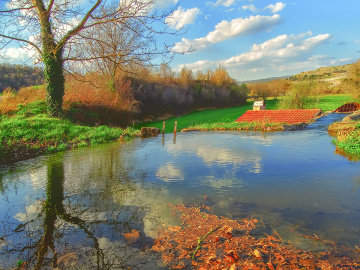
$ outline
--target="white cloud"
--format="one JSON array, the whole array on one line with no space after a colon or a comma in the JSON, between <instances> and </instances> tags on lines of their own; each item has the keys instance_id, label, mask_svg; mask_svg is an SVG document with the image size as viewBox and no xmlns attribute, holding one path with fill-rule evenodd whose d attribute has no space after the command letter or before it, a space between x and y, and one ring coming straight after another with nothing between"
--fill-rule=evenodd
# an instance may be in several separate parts
<instances>
[{"instance_id":1,"label":"white cloud","mask_svg":"<svg viewBox=\"0 0 360 270\"><path fill-rule=\"evenodd\" d=\"M326 56L313 55L316 48L322 44L326 43L332 40L332 36L329 34L323 34L306 38L306 36L312 35L310 31L299 35L280 35L261 44L254 44L250 51L237 55L225 60L217 61L213 61L205 60L183 65L189 69L200 70L212 69L220 65L224 66L232 76L237 77L243 74L248 75L255 72L273 72L280 71L289 72L292 70L317 68L318 67L331 64L334 59L330 57ZM236 76L231 74L236 73Z\"/></svg>"},{"instance_id":2,"label":"white cloud","mask_svg":"<svg viewBox=\"0 0 360 270\"><path fill-rule=\"evenodd\" d=\"M172 27L176 29L180 29L186 25L189 24L193 24L195 19L200 12L200 9L196 8L194 8L186 10L180 7L171 15L172 16L167 17L165 22L169 24Z\"/></svg>"},{"instance_id":3,"label":"white cloud","mask_svg":"<svg viewBox=\"0 0 360 270\"><path fill-rule=\"evenodd\" d=\"M11 47L6 49L0 50L0 59L3 58L4 58L5 61L11 63L18 64L22 63L26 61L30 58L29 52L31 52L26 48L15 48Z\"/></svg>"},{"instance_id":4,"label":"white cloud","mask_svg":"<svg viewBox=\"0 0 360 270\"><path fill-rule=\"evenodd\" d=\"M246 5L242 6L243 11L244 10L248 10L247 9L255 13L259 10L254 6L256 5L250 4L250 5Z\"/></svg>"},{"instance_id":5,"label":"white cloud","mask_svg":"<svg viewBox=\"0 0 360 270\"><path fill-rule=\"evenodd\" d=\"M156 175L158 178L166 182L172 182L184 180L184 175L181 169L177 168L170 162L165 165L160 167L157 172Z\"/></svg>"},{"instance_id":6,"label":"white cloud","mask_svg":"<svg viewBox=\"0 0 360 270\"><path fill-rule=\"evenodd\" d=\"M265 7L265 9L270 9L272 13L276 13L282 10L286 5L286 4L281 2L277 2L274 6L274 4L271 4Z\"/></svg>"},{"instance_id":7,"label":"white cloud","mask_svg":"<svg viewBox=\"0 0 360 270\"><path fill-rule=\"evenodd\" d=\"M251 16L248 18L239 18L229 21L224 20L215 26L215 30L209 33L204 37L192 40L187 39L183 38L181 42L176 43L173 50L177 52L182 52L187 51L191 48L192 49L199 50L207 48L209 45L221 42L235 37L257 33L265 30L269 30L275 25L279 24L281 20L280 16L276 14L272 16Z\"/></svg>"},{"instance_id":8,"label":"white cloud","mask_svg":"<svg viewBox=\"0 0 360 270\"><path fill-rule=\"evenodd\" d=\"M217 0L217 2L213 4L215 5L213 6L218 6L222 5L223 6L228 7L232 5L237 1L235 0Z\"/></svg>"},{"instance_id":9,"label":"white cloud","mask_svg":"<svg viewBox=\"0 0 360 270\"><path fill-rule=\"evenodd\" d=\"M272 13L276 13L280 11L285 8L286 4L281 2L277 2L276 4L271 4L262 9L259 9L253 4L246 5L242 6L242 9L245 10L249 10L253 12L253 13L257 13L262 11L266 11L264 10L269 9Z\"/></svg>"}]
</instances>

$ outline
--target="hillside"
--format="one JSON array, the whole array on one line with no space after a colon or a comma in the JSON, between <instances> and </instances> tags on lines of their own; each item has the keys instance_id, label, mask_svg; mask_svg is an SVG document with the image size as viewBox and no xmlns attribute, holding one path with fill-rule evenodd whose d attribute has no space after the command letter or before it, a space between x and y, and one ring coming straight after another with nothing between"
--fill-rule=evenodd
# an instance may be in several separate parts
<instances>
[{"instance_id":1,"label":"hillside","mask_svg":"<svg viewBox=\"0 0 360 270\"><path fill-rule=\"evenodd\" d=\"M4 63L0 65L0 93L8 87L13 89L18 90L22 87L40 85L44 84L44 76L43 71L36 68L22 65L13 65Z\"/></svg>"},{"instance_id":2,"label":"hillside","mask_svg":"<svg viewBox=\"0 0 360 270\"><path fill-rule=\"evenodd\" d=\"M348 77L349 70L353 64L349 64L345 65L338 66L322 67L315 70L302 72L298 74L294 75L285 76L279 77L273 77L247 81L241 81L241 83L250 84L254 84L270 82L276 80L283 79L287 79L291 81L317 80L325 81L329 82L334 86L340 84L342 80Z\"/></svg>"},{"instance_id":3,"label":"hillside","mask_svg":"<svg viewBox=\"0 0 360 270\"><path fill-rule=\"evenodd\" d=\"M328 67L324 67L311 71L302 72L296 75L291 76L288 80L294 81L315 80L325 81L330 83L333 86L339 85L343 80L347 78L350 70L353 64L347 64L349 65L334 66Z\"/></svg>"}]
</instances>

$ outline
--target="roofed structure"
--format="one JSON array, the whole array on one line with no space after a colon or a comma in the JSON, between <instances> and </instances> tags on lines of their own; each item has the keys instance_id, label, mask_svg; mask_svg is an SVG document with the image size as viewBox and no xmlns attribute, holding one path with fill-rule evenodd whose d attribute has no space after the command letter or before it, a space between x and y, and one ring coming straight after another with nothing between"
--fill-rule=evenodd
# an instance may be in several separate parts
<instances>
[{"instance_id":1,"label":"roofed structure","mask_svg":"<svg viewBox=\"0 0 360 270\"><path fill-rule=\"evenodd\" d=\"M257 122L278 123L284 123L291 124L308 122L322 113L320 109L290 109L288 110L269 110L253 111L249 110L238 118L235 122Z\"/></svg>"},{"instance_id":2,"label":"roofed structure","mask_svg":"<svg viewBox=\"0 0 360 270\"><path fill-rule=\"evenodd\" d=\"M360 104L358 103L352 102L354 103L347 103L339 107L335 110L335 112L340 113L354 112L358 110L360 110Z\"/></svg>"}]
</instances>

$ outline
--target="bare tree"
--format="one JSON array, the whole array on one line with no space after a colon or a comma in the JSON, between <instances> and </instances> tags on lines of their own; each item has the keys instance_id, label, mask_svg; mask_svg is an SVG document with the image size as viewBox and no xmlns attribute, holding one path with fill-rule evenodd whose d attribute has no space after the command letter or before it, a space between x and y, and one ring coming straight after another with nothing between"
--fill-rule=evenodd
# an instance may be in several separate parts
<instances>
[{"instance_id":1,"label":"bare tree","mask_svg":"<svg viewBox=\"0 0 360 270\"><path fill-rule=\"evenodd\" d=\"M99 64L98 59L104 59L109 63L115 64L129 59L122 56L127 55L132 55L131 61L136 61L140 58L148 61L153 55L165 55L170 52L170 48L166 46L160 49L152 46L151 51L139 47L134 50L127 48L115 48L111 43L114 38L103 38L110 32L105 32L115 26L115 30L110 33L115 38L119 36L114 32L125 31L133 33L133 37L141 38L145 43L140 42L136 45L141 46L153 41L156 35L170 33L165 20L174 10L159 13L154 7L156 0L121 0L114 7L114 1L108 0L91 0L86 2L79 0L12 0L0 6L0 50L12 42L18 42L20 46L27 48L34 51L34 57L43 62L47 94L46 99L49 116L61 116L64 91L64 68L68 66L69 61L74 61L88 65ZM130 41L123 44L134 44ZM102 47L98 49L99 43ZM124 39L128 35L123 35Z\"/></svg>"}]
</instances>

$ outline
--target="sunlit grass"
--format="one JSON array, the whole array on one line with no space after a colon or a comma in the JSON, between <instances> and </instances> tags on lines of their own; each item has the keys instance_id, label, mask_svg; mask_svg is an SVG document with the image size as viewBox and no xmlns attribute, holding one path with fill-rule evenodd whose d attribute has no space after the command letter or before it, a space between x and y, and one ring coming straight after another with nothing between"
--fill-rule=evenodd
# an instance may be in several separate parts
<instances>
[{"instance_id":1,"label":"sunlit grass","mask_svg":"<svg viewBox=\"0 0 360 270\"><path fill-rule=\"evenodd\" d=\"M102 126L97 127L81 126L75 124L68 120L63 119L51 118L46 115L46 107L44 102L37 102L24 106L19 106L19 109L15 115L11 117L3 115L0 119L0 158L10 155L19 150L23 151L30 150L37 150L43 153L61 151L71 148L75 148L87 146L91 146L107 142L116 141L122 136L123 139L132 138L137 130L131 128L125 129Z\"/></svg>"},{"instance_id":2,"label":"sunlit grass","mask_svg":"<svg viewBox=\"0 0 360 270\"><path fill-rule=\"evenodd\" d=\"M179 130L205 124L206 125L217 123L231 123L233 122L248 110L253 110L253 101L248 100L246 104L238 107L219 109L213 109L201 111L197 111L183 116L166 119L166 127L165 132L170 133L174 131L174 124L177 120L177 130ZM316 100L313 96L310 101L305 103L305 109L312 109L316 107L325 111L334 110L345 103L353 101L350 95L325 95L320 97L319 95L317 107L316 104ZM163 125L163 121L159 121L155 122L140 123L134 126L138 128L143 126L146 127L156 127L162 129ZM278 103L278 99L268 99L266 102L266 109L269 110L279 109Z\"/></svg>"}]
</instances>

